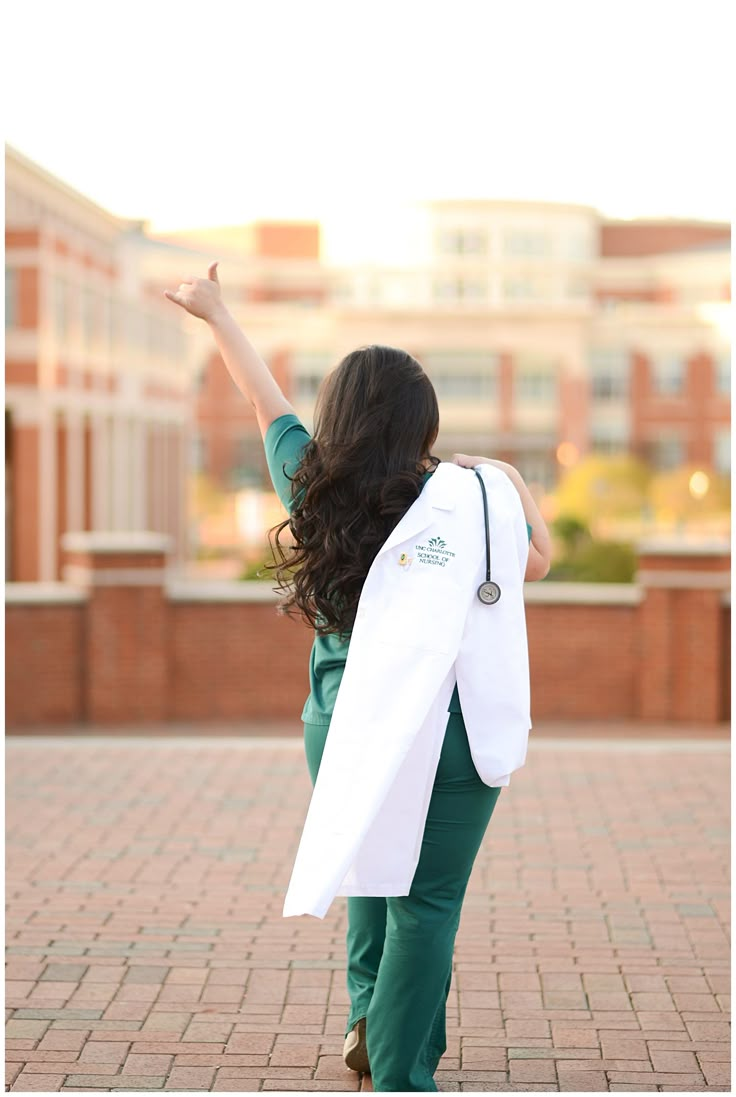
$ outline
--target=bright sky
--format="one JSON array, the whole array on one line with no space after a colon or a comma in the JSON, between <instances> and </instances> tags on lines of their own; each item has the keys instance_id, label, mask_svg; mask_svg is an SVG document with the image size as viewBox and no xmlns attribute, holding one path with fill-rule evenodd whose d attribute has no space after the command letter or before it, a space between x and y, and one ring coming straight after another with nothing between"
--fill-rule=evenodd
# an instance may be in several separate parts
<instances>
[{"instance_id":1,"label":"bright sky","mask_svg":"<svg viewBox=\"0 0 736 1097\"><path fill-rule=\"evenodd\" d=\"M611 216L677 216L732 220L735 188L731 110L731 4L724 0L675 3L670 0L443 0L257 0L130 0L123 3L23 0L5 14L5 140L116 215L148 219L154 231L238 223L261 217L318 218L324 222L327 255L335 259L388 257L399 237L405 203L428 198L513 198L584 202Z\"/></svg>"}]
</instances>

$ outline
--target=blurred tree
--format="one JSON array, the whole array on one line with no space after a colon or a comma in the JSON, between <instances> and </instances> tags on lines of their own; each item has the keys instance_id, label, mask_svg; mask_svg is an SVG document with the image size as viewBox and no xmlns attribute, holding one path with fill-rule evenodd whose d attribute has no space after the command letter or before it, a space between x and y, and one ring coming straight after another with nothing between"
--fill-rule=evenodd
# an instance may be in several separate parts
<instances>
[{"instance_id":1,"label":"blurred tree","mask_svg":"<svg viewBox=\"0 0 736 1097\"><path fill-rule=\"evenodd\" d=\"M550 524L551 533L561 542L566 554L572 554L582 543L591 539L590 529L588 525L575 516L567 514L559 514Z\"/></svg>"},{"instance_id":2,"label":"blurred tree","mask_svg":"<svg viewBox=\"0 0 736 1097\"><path fill-rule=\"evenodd\" d=\"M651 470L644 462L630 454L611 455L589 454L564 473L555 492L558 514L587 523L594 522L597 517L616 518L638 517L647 498L648 488L651 477Z\"/></svg>"},{"instance_id":3,"label":"blurred tree","mask_svg":"<svg viewBox=\"0 0 736 1097\"><path fill-rule=\"evenodd\" d=\"M657 473L652 478L648 493L649 501L658 520L686 522L703 516L730 512L730 479L710 470L706 470L694 465L687 465Z\"/></svg>"},{"instance_id":4,"label":"blurred tree","mask_svg":"<svg viewBox=\"0 0 736 1097\"><path fill-rule=\"evenodd\" d=\"M576 556L574 564L574 577L577 581L588 582L634 582L637 568L637 555L633 546L627 543L600 540L592 542L582 547Z\"/></svg>"}]
</instances>

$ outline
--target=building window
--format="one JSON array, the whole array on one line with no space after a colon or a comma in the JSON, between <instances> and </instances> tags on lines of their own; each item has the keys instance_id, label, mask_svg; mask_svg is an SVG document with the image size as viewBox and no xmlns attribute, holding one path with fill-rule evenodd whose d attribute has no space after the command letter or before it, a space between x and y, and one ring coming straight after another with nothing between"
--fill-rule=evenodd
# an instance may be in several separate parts
<instances>
[{"instance_id":1,"label":"building window","mask_svg":"<svg viewBox=\"0 0 736 1097\"><path fill-rule=\"evenodd\" d=\"M100 329L101 339L106 349L109 349L112 345L112 300L109 294L105 292L100 299Z\"/></svg>"},{"instance_id":2,"label":"building window","mask_svg":"<svg viewBox=\"0 0 736 1097\"><path fill-rule=\"evenodd\" d=\"M602 402L627 399L629 388L629 360L628 351L621 349L601 349L592 350L589 357L591 392L593 401Z\"/></svg>"},{"instance_id":3,"label":"building window","mask_svg":"<svg viewBox=\"0 0 736 1097\"><path fill-rule=\"evenodd\" d=\"M663 471L676 468L682 465L685 459L685 447L682 437L678 434L662 434L649 443L649 460L656 469Z\"/></svg>"},{"instance_id":4,"label":"building window","mask_svg":"<svg viewBox=\"0 0 736 1097\"><path fill-rule=\"evenodd\" d=\"M556 472L555 463L551 455L537 452L520 452L513 457L513 464L518 470L527 485L538 484L542 486L545 491L550 491L555 487L556 479Z\"/></svg>"},{"instance_id":5,"label":"building window","mask_svg":"<svg viewBox=\"0 0 736 1097\"><path fill-rule=\"evenodd\" d=\"M533 358L525 355L519 357L515 363L514 376L514 397L517 402L522 403L547 404L555 403L557 398L557 379L555 369L547 364L536 363Z\"/></svg>"},{"instance_id":6,"label":"building window","mask_svg":"<svg viewBox=\"0 0 736 1097\"><path fill-rule=\"evenodd\" d=\"M472 400L487 400L492 398L495 394L494 378L487 374L475 374L440 373L432 375L432 381L439 399L451 401L466 402Z\"/></svg>"},{"instance_id":7,"label":"building window","mask_svg":"<svg viewBox=\"0 0 736 1097\"><path fill-rule=\"evenodd\" d=\"M651 363L652 390L658 395L665 396L677 396L682 394L684 389L686 363L682 357L668 356L657 359Z\"/></svg>"},{"instance_id":8,"label":"building window","mask_svg":"<svg viewBox=\"0 0 736 1097\"><path fill-rule=\"evenodd\" d=\"M549 239L545 234L529 231L512 230L504 233L504 255L511 256L540 257L549 255L550 245Z\"/></svg>"},{"instance_id":9,"label":"building window","mask_svg":"<svg viewBox=\"0 0 736 1097\"><path fill-rule=\"evenodd\" d=\"M100 326L100 317L97 294L85 286L81 292L80 304L81 308L81 329L83 345L88 346L94 342L98 337Z\"/></svg>"},{"instance_id":10,"label":"building window","mask_svg":"<svg viewBox=\"0 0 736 1097\"><path fill-rule=\"evenodd\" d=\"M629 447L629 437L627 428L624 423L591 423L590 447L595 453L606 454L614 454L627 452Z\"/></svg>"},{"instance_id":11,"label":"building window","mask_svg":"<svg viewBox=\"0 0 736 1097\"><path fill-rule=\"evenodd\" d=\"M587 260L593 258L593 250L590 235L586 232L580 231L566 235L564 247L566 258L573 260Z\"/></svg>"},{"instance_id":12,"label":"building window","mask_svg":"<svg viewBox=\"0 0 736 1097\"><path fill-rule=\"evenodd\" d=\"M56 277L54 281L54 305L55 327L57 336L62 339L67 337L69 332L69 287L67 282L61 277Z\"/></svg>"},{"instance_id":13,"label":"building window","mask_svg":"<svg viewBox=\"0 0 736 1097\"><path fill-rule=\"evenodd\" d=\"M505 278L503 284L503 296L507 299L514 300L533 299L536 295L535 286L532 280L528 278L519 277L517 278Z\"/></svg>"},{"instance_id":14,"label":"building window","mask_svg":"<svg viewBox=\"0 0 736 1097\"><path fill-rule=\"evenodd\" d=\"M262 447L260 438L242 437L235 440L233 448L233 459L229 475L229 486L236 490L249 486L260 486L262 482L261 463L261 457Z\"/></svg>"},{"instance_id":15,"label":"building window","mask_svg":"<svg viewBox=\"0 0 736 1097\"><path fill-rule=\"evenodd\" d=\"M323 376L322 374L300 374L294 379L295 383L295 399L301 401L312 401L316 399Z\"/></svg>"},{"instance_id":16,"label":"building window","mask_svg":"<svg viewBox=\"0 0 736 1097\"><path fill-rule=\"evenodd\" d=\"M714 448L713 464L716 471L720 474L726 476L731 476L731 431L727 428L720 428L715 431L713 444Z\"/></svg>"},{"instance_id":17,"label":"building window","mask_svg":"<svg viewBox=\"0 0 736 1097\"><path fill-rule=\"evenodd\" d=\"M332 356L326 351L305 351L293 353L291 360L291 367L295 399L311 402L315 400L320 386L324 377L329 371L332 365Z\"/></svg>"},{"instance_id":18,"label":"building window","mask_svg":"<svg viewBox=\"0 0 736 1097\"><path fill-rule=\"evenodd\" d=\"M16 271L5 266L5 330L15 327L17 323L17 275Z\"/></svg>"},{"instance_id":19,"label":"building window","mask_svg":"<svg viewBox=\"0 0 736 1097\"><path fill-rule=\"evenodd\" d=\"M574 275L567 279L566 284L568 298L581 299L589 299L591 295L591 283L589 277L581 275Z\"/></svg>"},{"instance_id":20,"label":"building window","mask_svg":"<svg viewBox=\"0 0 736 1097\"><path fill-rule=\"evenodd\" d=\"M440 300L461 301L459 300L474 301L486 300L487 295L487 285L485 281L477 279L456 278L442 280L435 283L435 297Z\"/></svg>"},{"instance_id":21,"label":"building window","mask_svg":"<svg viewBox=\"0 0 736 1097\"><path fill-rule=\"evenodd\" d=\"M478 230L449 230L439 233L439 251L444 254L463 255L486 255L488 250L488 240L486 234Z\"/></svg>"},{"instance_id":22,"label":"building window","mask_svg":"<svg viewBox=\"0 0 736 1097\"><path fill-rule=\"evenodd\" d=\"M206 471L208 459L208 448L206 436L197 433L192 435L191 444L191 459L193 472L201 473Z\"/></svg>"},{"instance_id":23,"label":"building window","mask_svg":"<svg viewBox=\"0 0 736 1097\"><path fill-rule=\"evenodd\" d=\"M723 354L716 359L715 367L716 377L716 392L721 395L730 396L731 386L731 362L730 355Z\"/></svg>"},{"instance_id":24,"label":"building window","mask_svg":"<svg viewBox=\"0 0 736 1097\"><path fill-rule=\"evenodd\" d=\"M495 351L449 351L435 351L422 355L422 363L435 388L438 398L450 401L490 400L496 397L499 357Z\"/></svg>"}]
</instances>

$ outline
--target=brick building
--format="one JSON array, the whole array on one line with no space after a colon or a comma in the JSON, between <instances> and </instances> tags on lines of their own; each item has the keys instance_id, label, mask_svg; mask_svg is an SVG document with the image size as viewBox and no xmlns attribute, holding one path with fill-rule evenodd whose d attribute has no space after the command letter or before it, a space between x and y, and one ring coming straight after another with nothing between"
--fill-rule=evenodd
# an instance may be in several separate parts
<instances>
[{"instance_id":1,"label":"brick building","mask_svg":"<svg viewBox=\"0 0 736 1097\"><path fill-rule=\"evenodd\" d=\"M60 538L65 531L156 531L171 536L173 566L187 558L186 484L191 406L188 349L180 317L143 283L136 261L136 225L115 217L6 145L6 265L5 276L6 402L5 416L6 506L6 579L18 581L52 581L60 577Z\"/></svg>"},{"instance_id":2,"label":"brick building","mask_svg":"<svg viewBox=\"0 0 736 1097\"><path fill-rule=\"evenodd\" d=\"M445 201L420 204L413 253L389 266L328 264L321 254L320 225L309 222L264 222L155 236L144 222L117 219L12 149L6 149L6 579L60 579L60 535L66 531L155 531L173 536L172 564L181 564L190 554L186 489L188 472L201 469L224 490L270 488L256 417L224 369L207 327L163 298L163 291L218 258L225 299L308 427L320 381L345 353L364 343L382 342L404 347L422 360L439 394L442 424L435 452L444 458L457 451L491 454L512 461L541 492L555 487L563 442L567 453L632 451L661 469L687 462L730 475L730 358L726 316L730 307L730 226L703 221L607 221L592 207L543 202Z\"/></svg>"},{"instance_id":3,"label":"brick building","mask_svg":"<svg viewBox=\"0 0 736 1097\"><path fill-rule=\"evenodd\" d=\"M307 424L311 425L315 397L322 378L348 351L365 342L383 342L404 347L418 357L432 378L441 403L441 427L436 452L444 458L455 451L492 453L516 464L528 480L549 491L559 478L559 445L571 443L574 453L631 451L660 470L688 462L730 476L730 354L726 324L730 298L730 226L722 223L665 220L612 221L585 205L487 200L430 202L418 207L421 228L405 264L342 266L320 262L318 233L296 225L256 232L255 225L171 236L181 245L194 243L210 256L222 254L221 274L232 296L233 309ZM269 487L255 420L222 370L209 342L198 408L197 462L224 486L260 482Z\"/></svg>"}]
</instances>

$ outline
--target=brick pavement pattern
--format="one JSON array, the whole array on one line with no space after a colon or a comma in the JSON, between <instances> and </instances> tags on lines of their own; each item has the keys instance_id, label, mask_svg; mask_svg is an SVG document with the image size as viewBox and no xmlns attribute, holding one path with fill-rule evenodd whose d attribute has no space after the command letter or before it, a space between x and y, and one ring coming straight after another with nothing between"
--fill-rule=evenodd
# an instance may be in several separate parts
<instances>
[{"instance_id":1,"label":"brick pavement pattern","mask_svg":"<svg viewBox=\"0 0 736 1097\"><path fill-rule=\"evenodd\" d=\"M370 1088L370 1079L347 1071L340 1056L348 1001L345 986L345 899L336 900L325 919L281 918L282 904L310 793L301 740L284 738L205 738L200 739L67 736L6 739L7 879L6 1087L14 1091L352 1091ZM503 790L471 879L457 940L455 970L448 1008L448 1049L436 1077L441 1091L729 1091L729 745L724 741L533 739L526 764Z\"/></svg>"}]
</instances>

